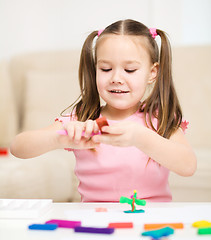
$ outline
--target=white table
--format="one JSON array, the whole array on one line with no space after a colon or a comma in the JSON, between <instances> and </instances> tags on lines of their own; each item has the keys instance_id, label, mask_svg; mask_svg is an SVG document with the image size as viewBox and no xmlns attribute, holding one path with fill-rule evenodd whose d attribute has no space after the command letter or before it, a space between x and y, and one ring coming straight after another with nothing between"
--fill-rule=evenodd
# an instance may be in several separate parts
<instances>
[{"instance_id":1,"label":"white table","mask_svg":"<svg viewBox=\"0 0 211 240\"><path fill-rule=\"evenodd\" d=\"M204 220L211 221L211 203L179 203L173 202L171 203L148 203L141 209L145 209L145 213L135 214L127 214L122 211L130 209L130 206L126 204L112 203L53 203L51 209L45 214L35 219L0 219L0 239L5 240L14 240L18 239L25 240L46 240L50 239L52 240L56 239L60 240L83 239L111 239L120 240L126 239L130 240L137 239L152 239L148 237L142 237L141 234L143 231L143 223L155 223L153 222L162 223L167 221L170 222L183 222L185 226L183 230L175 230L175 234L167 239L183 239L187 240L202 239L204 240L211 239L211 235L197 235L197 230L190 225L195 221ZM83 224L93 226L94 223L98 223L102 225L107 221L111 222L124 221L134 221L134 229L116 229L114 234L108 235L95 234L75 233L73 229L58 228L54 231L50 231L28 230L28 225L35 223L43 223L49 219L77 220L81 219ZM94 210L100 207L107 208L108 212L106 213L98 213Z\"/></svg>"}]
</instances>

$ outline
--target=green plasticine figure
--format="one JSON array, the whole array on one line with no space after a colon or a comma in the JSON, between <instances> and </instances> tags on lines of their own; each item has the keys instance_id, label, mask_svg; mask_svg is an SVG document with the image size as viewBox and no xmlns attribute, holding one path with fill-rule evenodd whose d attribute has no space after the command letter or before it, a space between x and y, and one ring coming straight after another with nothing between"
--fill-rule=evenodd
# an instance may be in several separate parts
<instances>
[{"instance_id":1,"label":"green plasticine figure","mask_svg":"<svg viewBox=\"0 0 211 240\"><path fill-rule=\"evenodd\" d=\"M138 191L134 190L134 194L130 197L132 198L129 198L121 196L120 199L120 203L127 203L131 205L131 210L127 211L123 211L126 213L140 213L142 212L143 214L144 210L140 209L141 210L136 210L135 204L144 206L146 205L146 201L142 199L137 199L137 192Z\"/></svg>"}]
</instances>

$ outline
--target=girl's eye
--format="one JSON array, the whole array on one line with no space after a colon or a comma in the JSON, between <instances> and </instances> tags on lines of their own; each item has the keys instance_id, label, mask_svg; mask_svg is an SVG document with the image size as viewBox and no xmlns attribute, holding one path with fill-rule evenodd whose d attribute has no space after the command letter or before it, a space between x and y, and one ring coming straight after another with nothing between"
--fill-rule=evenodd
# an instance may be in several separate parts
<instances>
[{"instance_id":1,"label":"girl's eye","mask_svg":"<svg viewBox=\"0 0 211 240\"><path fill-rule=\"evenodd\" d=\"M136 71L136 69L126 69L124 70L128 73L132 73Z\"/></svg>"},{"instance_id":2,"label":"girl's eye","mask_svg":"<svg viewBox=\"0 0 211 240\"><path fill-rule=\"evenodd\" d=\"M111 69L112 68L108 69L103 69L105 68L101 69L103 72L109 72Z\"/></svg>"}]
</instances>

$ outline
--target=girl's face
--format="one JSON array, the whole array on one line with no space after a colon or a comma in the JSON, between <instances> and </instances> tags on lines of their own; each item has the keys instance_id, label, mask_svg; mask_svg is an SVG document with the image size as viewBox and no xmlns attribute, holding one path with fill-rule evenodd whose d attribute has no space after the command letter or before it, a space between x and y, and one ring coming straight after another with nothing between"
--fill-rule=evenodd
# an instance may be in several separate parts
<instances>
[{"instance_id":1,"label":"girl's face","mask_svg":"<svg viewBox=\"0 0 211 240\"><path fill-rule=\"evenodd\" d=\"M97 49L96 78L98 91L100 96L106 103L105 110L108 115L117 116L128 116L137 111L141 100L145 92L147 85L153 82L157 75L157 65L150 62L150 57L146 47L147 45L147 40L143 37L142 37L108 34L101 39Z\"/></svg>"}]
</instances>

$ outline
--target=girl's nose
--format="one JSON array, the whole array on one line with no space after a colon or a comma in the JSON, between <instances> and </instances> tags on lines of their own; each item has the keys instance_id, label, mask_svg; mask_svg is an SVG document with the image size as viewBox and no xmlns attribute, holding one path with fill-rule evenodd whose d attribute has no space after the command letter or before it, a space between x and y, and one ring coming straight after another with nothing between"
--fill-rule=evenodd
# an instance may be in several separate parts
<instances>
[{"instance_id":1,"label":"girl's nose","mask_svg":"<svg viewBox=\"0 0 211 240\"><path fill-rule=\"evenodd\" d=\"M112 83L123 84L123 80L121 74L117 71L115 71L112 76L111 81Z\"/></svg>"}]
</instances>

